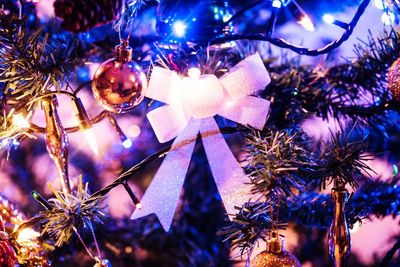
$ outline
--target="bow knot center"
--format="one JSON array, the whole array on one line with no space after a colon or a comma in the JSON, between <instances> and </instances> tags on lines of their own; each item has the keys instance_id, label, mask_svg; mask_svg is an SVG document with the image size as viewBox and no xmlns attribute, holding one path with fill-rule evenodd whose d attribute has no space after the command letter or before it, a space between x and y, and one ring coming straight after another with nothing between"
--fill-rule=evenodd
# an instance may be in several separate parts
<instances>
[{"instance_id":1,"label":"bow knot center","mask_svg":"<svg viewBox=\"0 0 400 267\"><path fill-rule=\"evenodd\" d=\"M185 114L189 117L191 116L196 119L212 117L216 115L220 109L224 102L225 95L223 87L215 75L203 75L197 78L192 78L186 77L181 80L183 81L181 90L182 104Z\"/></svg>"}]
</instances>

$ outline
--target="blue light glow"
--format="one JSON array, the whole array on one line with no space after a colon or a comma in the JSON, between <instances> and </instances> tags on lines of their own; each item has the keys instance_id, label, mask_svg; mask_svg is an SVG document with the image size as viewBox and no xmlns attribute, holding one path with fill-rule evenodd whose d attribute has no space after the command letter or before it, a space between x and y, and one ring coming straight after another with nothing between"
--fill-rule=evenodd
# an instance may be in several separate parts
<instances>
[{"instance_id":1,"label":"blue light glow","mask_svg":"<svg viewBox=\"0 0 400 267\"><path fill-rule=\"evenodd\" d=\"M13 139L12 143L16 148L20 143L17 139Z\"/></svg>"},{"instance_id":2,"label":"blue light glow","mask_svg":"<svg viewBox=\"0 0 400 267\"><path fill-rule=\"evenodd\" d=\"M122 143L123 147L127 149L128 149L133 146L131 145L133 144L131 140L127 138L128 139L125 139Z\"/></svg>"},{"instance_id":3,"label":"blue light glow","mask_svg":"<svg viewBox=\"0 0 400 267\"><path fill-rule=\"evenodd\" d=\"M325 23L329 24L333 24L335 20L335 19L332 15L326 14L324 16L323 14L323 19Z\"/></svg>"},{"instance_id":4,"label":"blue light glow","mask_svg":"<svg viewBox=\"0 0 400 267\"><path fill-rule=\"evenodd\" d=\"M173 32L176 37L184 37L186 32L187 25L182 21L177 21L173 23Z\"/></svg>"},{"instance_id":5,"label":"blue light glow","mask_svg":"<svg viewBox=\"0 0 400 267\"><path fill-rule=\"evenodd\" d=\"M277 8L281 8L282 4L283 3L279 0L274 0L272 3L272 7Z\"/></svg>"}]
</instances>

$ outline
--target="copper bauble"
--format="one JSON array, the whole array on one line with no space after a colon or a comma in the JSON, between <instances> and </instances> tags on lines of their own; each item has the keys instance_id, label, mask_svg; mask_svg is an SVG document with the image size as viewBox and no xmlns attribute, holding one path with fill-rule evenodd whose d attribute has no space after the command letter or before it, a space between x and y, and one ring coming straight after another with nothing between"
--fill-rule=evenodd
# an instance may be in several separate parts
<instances>
[{"instance_id":1,"label":"copper bauble","mask_svg":"<svg viewBox=\"0 0 400 267\"><path fill-rule=\"evenodd\" d=\"M389 89L393 95L397 100L400 100L400 58L399 58L392 64L389 70L388 79L388 85Z\"/></svg>"},{"instance_id":2,"label":"copper bauble","mask_svg":"<svg viewBox=\"0 0 400 267\"><path fill-rule=\"evenodd\" d=\"M129 111L141 103L144 98L147 85L146 77L140 66L132 60L132 50L126 41L115 47L115 58L105 61L97 70L93 78L93 91L96 101L106 110L116 113L121 113Z\"/></svg>"},{"instance_id":3,"label":"copper bauble","mask_svg":"<svg viewBox=\"0 0 400 267\"><path fill-rule=\"evenodd\" d=\"M289 252L284 249L283 245L283 241L279 239L279 235L275 230L271 234L271 238L267 242L267 250L257 255L252 261L251 267L301 267L301 265L297 258Z\"/></svg>"}]
</instances>

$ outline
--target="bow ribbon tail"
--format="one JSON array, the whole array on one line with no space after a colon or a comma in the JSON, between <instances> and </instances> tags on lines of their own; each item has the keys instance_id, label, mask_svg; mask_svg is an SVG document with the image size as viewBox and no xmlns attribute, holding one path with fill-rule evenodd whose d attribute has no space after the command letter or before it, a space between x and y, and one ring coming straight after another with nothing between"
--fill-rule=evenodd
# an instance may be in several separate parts
<instances>
[{"instance_id":1,"label":"bow ribbon tail","mask_svg":"<svg viewBox=\"0 0 400 267\"><path fill-rule=\"evenodd\" d=\"M206 118L208 119L203 119L200 127L200 131L204 148L207 156L208 161L220 195L224 204L226 211L230 218L236 213L235 206L241 207L249 198L249 189L246 185L249 181L249 179L245 174L243 170L232 153L220 131L218 126L213 118Z\"/></svg>"},{"instance_id":2,"label":"bow ribbon tail","mask_svg":"<svg viewBox=\"0 0 400 267\"><path fill-rule=\"evenodd\" d=\"M136 219L147 215L153 213L158 217L161 224L165 231L169 231L175 212L188 168L194 148L197 135L198 135L200 122L199 120L191 120L187 126L179 136L174 141L171 149L163 161L152 182L146 191L141 201L142 205L142 209L136 209L132 214L131 219Z\"/></svg>"}]
</instances>

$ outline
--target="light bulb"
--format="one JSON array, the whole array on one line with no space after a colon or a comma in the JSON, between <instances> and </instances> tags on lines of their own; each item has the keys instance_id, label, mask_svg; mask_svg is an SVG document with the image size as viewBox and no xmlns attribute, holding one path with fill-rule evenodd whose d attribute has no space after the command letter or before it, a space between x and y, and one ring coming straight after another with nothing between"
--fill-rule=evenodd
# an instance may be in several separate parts
<instances>
[{"instance_id":1,"label":"light bulb","mask_svg":"<svg viewBox=\"0 0 400 267\"><path fill-rule=\"evenodd\" d=\"M20 243L28 242L33 240L39 237L40 235L40 233L36 231L31 228L26 228L19 232L17 239L17 242Z\"/></svg>"},{"instance_id":2,"label":"light bulb","mask_svg":"<svg viewBox=\"0 0 400 267\"><path fill-rule=\"evenodd\" d=\"M18 127L21 128L28 128L30 127L30 123L29 122L22 114L18 113L13 115L13 124Z\"/></svg>"},{"instance_id":3,"label":"light bulb","mask_svg":"<svg viewBox=\"0 0 400 267\"><path fill-rule=\"evenodd\" d=\"M302 16L300 20L298 22L304 29L308 31L313 32L315 31L315 28L310 18L306 15L305 15L303 16Z\"/></svg>"},{"instance_id":4,"label":"light bulb","mask_svg":"<svg viewBox=\"0 0 400 267\"><path fill-rule=\"evenodd\" d=\"M142 208L142 204L143 203L140 202L136 203L135 207L136 205L136 208L141 209Z\"/></svg>"},{"instance_id":5,"label":"light bulb","mask_svg":"<svg viewBox=\"0 0 400 267\"><path fill-rule=\"evenodd\" d=\"M19 144L20 146L20 142L16 139L13 139L12 142L12 143L16 148Z\"/></svg>"},{"instance_id":6,"label":"light bulb","mask_svg":"<svg viewBox=\"0 0 400 267\"><path fill-rule=\"evenodd\" d=\"M280 9L278 8L281 8L282 4L283 3L279 0L274 0L272 3L272 7Z\"/></svg>"},{"instance_id":7,"label":"light bulb","mask_svg":"<svg viewBox=\"0 0 400 267\"><path fill-rule=\"evenodd\" d=\"M331 15L327 14L326 13L323 17L324 22L328 24L333 24L335 20L335 18Z\"/></svg>"},{"instance_id":8,"label":"light bulb","mask_svg":"<svg viewBox=\"0 0 400 267\"><path fill-rule=\"evenodd\" d=\"M92 128L89 128L83 131L83 132L88 143L90 147L96 156L97 155L99 154L97 140L96 142L96 137L94 133Z\"/></svg>"},{"instance_id":9,"label":"light bulb","mask_svg":"<svg viewBox=\"0 0 400 267\"><path fill-rule=\"evenodd\" d=\"M131 140L128 138L126 138L122 143L122 144L124 148L128 149L133 146L131 145L133 144Z\"/></svg>"},{"instance_id":10,"label":"light bulb","mask_svg":"<svg viewBox=\"0 0 400 267\"><path fill-rule=\"evenodd\" d=\"M173 32L176 37L184 37L186 32L187 25L182 21L175 21L173 25Z\"/></svg>"}]
</instances>

